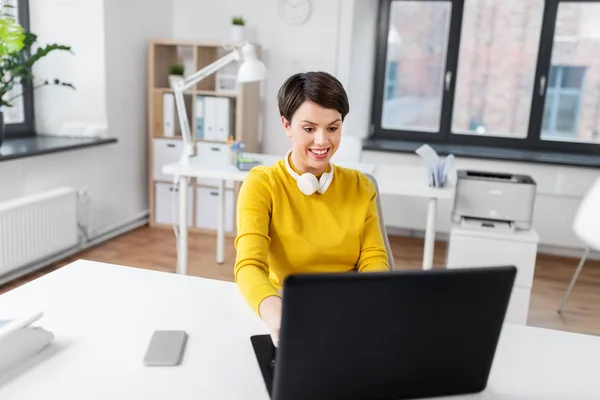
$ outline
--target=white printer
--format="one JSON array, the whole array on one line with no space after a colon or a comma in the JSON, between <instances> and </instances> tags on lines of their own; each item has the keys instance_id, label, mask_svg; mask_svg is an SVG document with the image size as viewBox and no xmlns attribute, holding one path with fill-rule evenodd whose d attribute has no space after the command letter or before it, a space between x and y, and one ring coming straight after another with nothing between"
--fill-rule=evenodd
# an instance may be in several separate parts
<instances>
[{"instance_id":1,"label":"white printer","mask_svg":"<svg viewBox=\"0 0 600 400\"><path fill-rule=\"evenodd\" d=\"M492 227L499 223L514 229L527 230L531 228L536 194L536 183L530 176L469 170L458 170L452 218L453 223L470 224L479 224L483 226Z\"/></svg>"}]
</instances>

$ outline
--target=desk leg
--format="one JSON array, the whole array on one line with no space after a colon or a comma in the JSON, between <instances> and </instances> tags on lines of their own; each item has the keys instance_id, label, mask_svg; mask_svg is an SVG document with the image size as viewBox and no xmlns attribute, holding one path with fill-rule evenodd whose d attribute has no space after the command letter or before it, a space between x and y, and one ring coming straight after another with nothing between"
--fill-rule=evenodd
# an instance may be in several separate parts
<instances>
[{"instance_id":1,"label":"desk leg","mask_svg":"<svg viewBox=\"0 0 600 400\"><path fill-rule=\"evenodd\" d=\"M188 227L187 222L188 196L187 192L188 188L187 178L183 176L179 178L179 234L178 253L177 274L187 275L188 247Z\"/></svg>"},{"instance_id":2,"label":"desk leg","mask_svg":"<svg viewBox=\"0 0 600 400\"><path fill-rule=\"evenodd\" d=\"M423 269L431 269L433 265L433 261L435 241L436 210L437 204L437 198L429 198L428 205L428 209L426 225L424 248L423 261Z\"/></svg>"},{"instance_id":3,"label":"desk leg","mask_svg":"<svg viewBox=\"0 0 600 400\"><path fill-rule=\"evenodd\" d=\"M225 240L224 242L225 234L225 189L224 191L225 184L225 180L220 180L218 190L219 195L218 198L218 213L217 218L218 218L217 241L217 253L216 260L218 264L224 264L224 250Z\"/></svg>"}]
</instances>

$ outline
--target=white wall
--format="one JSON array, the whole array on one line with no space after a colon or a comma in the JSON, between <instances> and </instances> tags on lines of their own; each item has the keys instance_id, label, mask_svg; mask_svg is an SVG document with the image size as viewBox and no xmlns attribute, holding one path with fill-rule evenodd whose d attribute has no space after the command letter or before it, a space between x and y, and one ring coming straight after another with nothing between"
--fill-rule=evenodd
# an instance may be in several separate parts
<instances>
[{"instance_id":1,"label":"white wall","mask_svg":"<svg viewBox=\"0 0 600 400\"><path fill-rule=\"evenodd\" d=\"M60 134L63 124L79 122L102 125L106 125L106 110L105 93L106 87L103 0L29 0L31 31L38 35L39 45L57 43L71 46L73 54L63 51L54 51L34 65L33 71L36 81L57 78L75 85L76 91L65 87L47 86L36 91L34 96L35 106L36 128L39 133Z\"/></svg>"},{"instance_id":2,"label":"white wall","mask_svg":"<svg viewBox=\"0 0 600 400\"><path fill-rule=\"evenodd\" d=\"M351 10L351 21L342 20L342 28L349 32L340 36L340 43L341 48L350 47L350 52L340 51L338 62L338 74L344 76L347 68L348 77L346 85L350 104L350 112L344 124L344 134L362 138L367 136L370 123L370 114L373 85L376 34L378 14L378 1L368 0L356 0L344 2L344 7Z\"/></svg>"},{"instance_id":3,"label":"white wall","mask_svg":"<svg viewBox=\"0 0 600 400\"><path fill-rule=\"evenodd\" d=\"M247 38L259 44L263 50L263 60L268 70L268 79L263 83L264 95L262 119L263 133L262 150L269 153L284 154L289 147L289 142L282 129L276 99L278 89L289 76L297 72L309 70L321 70L336 74L339 28L338 21L341 4L348 0L326 0L312 1L313 8L311 17L303 26L290 26L279 18L278 11L279 0L224 0L217 2L205 0L174 0L173 31L175 39L208 40L229 40L231 19L233 15L242 15L246 21Z\"/></svg>"},{"instance_id":4,"label":"white wall","mask_svg":"<svg viewBox=\"0 0 600 400\"><path fill-rule=\"evenodd\" d=\"M118 145L114 147L103 166L110 183L105 194L104 204L106 211L123 218L148 209L148 165L147 154L148 150L147 107L147 50L149 40L158 37L170 37L172 30L172 18L173 2L168 0L104 0L104 30L106 46L106 55L105 64L107 80L106 91L107 117L109 133L119 139Z\"/></svg>"},{"instance_id":5,"label":"white wall","mask_svg":"<svg viewBox=\"0 0 600 400\"><path fill-rule=\"evenodd\" d=\"M96 121L106 120L109 135L118 139L118 143L92 148L0 162L0 201L33 193L63 185L89 189L92 197L91 210L91 229L92 233L135 217L148 209L147 174L147 146L146 79L147 41L154 37L170 37L172 30L172 2L152 0L32 0L30 5L32 17L31 30L40 34L40 42L59 41L65 44L78 44L77 55L62 58L59 63L54 60L40 67L39 72L59 72L66 77L72 73L75 81L82 85L82 90L67 94L63 88L45 88L56 92L55 96L46 96L36 93L36 112L45 117L39 123L42 132L52 129L55 123L85 116ZM82 68L96 64L89 79L98 82L86 82L82 75L87 71ZM95 106L97 111L86 109Z\"/></svg>"}]
</instances>

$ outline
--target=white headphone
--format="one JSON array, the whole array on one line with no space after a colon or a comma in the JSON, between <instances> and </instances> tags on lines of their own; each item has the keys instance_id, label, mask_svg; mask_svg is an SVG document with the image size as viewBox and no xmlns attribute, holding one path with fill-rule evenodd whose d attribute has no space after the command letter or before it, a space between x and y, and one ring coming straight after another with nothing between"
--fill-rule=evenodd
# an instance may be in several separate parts
<instances>
[{"instance_id":1,"label":"white headphone","mask_svg":"<svg viewBox=\"0 0 600 400\"><path fill-rule=\"evenodd\" d=\"M290 165L289 160L292 150L289 150L285 158L286 167L290 175L296 180L299 190L305 195L309 196L317 192L322 194L326 192L332 181L334 174L334 168L330 161L329 163L331 172L324 172L319 180L317 180L316 176L311 173L304 173L300 175L293 170Z\"/></svg>"}]
</instances>

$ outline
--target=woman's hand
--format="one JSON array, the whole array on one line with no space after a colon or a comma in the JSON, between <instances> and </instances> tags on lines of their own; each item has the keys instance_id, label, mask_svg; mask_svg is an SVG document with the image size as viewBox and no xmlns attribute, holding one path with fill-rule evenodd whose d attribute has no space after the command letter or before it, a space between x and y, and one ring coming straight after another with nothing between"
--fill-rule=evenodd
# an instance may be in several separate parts
<instances>
[{"instance_id":1,"label":"woman's hand","mask_svg":"<svg viewBox=\"0 0 600 400\"><path fill-rule=\"evenodd\" d=\"M269 296L262 301L259 307L259 311L261 319L266 323L271 332L271 336L274 346L278 348L280 325L281 325L282 303L282 299L277 296Z\"/></svg>"}]
</instances>

